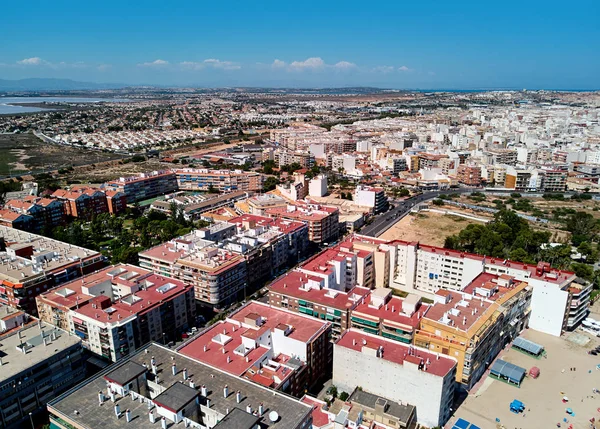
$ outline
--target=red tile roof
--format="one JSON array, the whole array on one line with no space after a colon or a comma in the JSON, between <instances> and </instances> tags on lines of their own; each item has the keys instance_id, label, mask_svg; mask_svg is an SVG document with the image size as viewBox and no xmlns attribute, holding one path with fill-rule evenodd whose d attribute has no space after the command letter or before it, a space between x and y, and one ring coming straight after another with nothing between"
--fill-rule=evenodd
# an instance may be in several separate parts
<instances>
[{"instance_id":1,"label":"red tile roof","mask_svg":"<svg viewBox=\"0 0 600 429\"><path fill-rule=\"evenodd\" d=\"M442 377L448 374L456 365L456 361L446 356L436 354L426 350L374 335L358 330L350 329L345 331L336 343L336 346L353 350L357 352L361 352L363 346L375 349L383 346L383 352L382 359L404 366L405 361L417 364L424 363L429 359L430 364L425 372Z\"/></svg>"}]
</instances>

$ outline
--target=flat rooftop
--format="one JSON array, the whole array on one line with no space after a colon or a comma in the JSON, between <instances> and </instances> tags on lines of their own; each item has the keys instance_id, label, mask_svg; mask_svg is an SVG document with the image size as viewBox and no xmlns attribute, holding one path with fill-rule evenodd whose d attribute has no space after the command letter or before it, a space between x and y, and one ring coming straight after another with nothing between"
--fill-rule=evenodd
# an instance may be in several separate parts
<instances>
[{"instance_id":1,"label":"flat rooftop","mask_svg":"<svg viewBox=\"0 0 600 429\"><path fill-rule=\"evenodd\" d=\"M55 354L65 350L80 343L80 339L76 336L71 336L66 332L49 324L42 322L38 322L30 324L22 329L14 331L9 335L0 339L0 356L2 359L2 365L0 371L0 385L6 380L50 358ZM23 353L20 349L21 344L25 344L26 353ZM44 337L46 340L46 345L44 345Z\"/></svg>"},{"instance_id":2,"label":"flat rooftop","mask_svg":"<svg viewBox=\"0 0 600 429\"><path fill-rule=\"evenodd\" d=\"M324 288L304 288L304 284L308 281L309 275L298 271L291 271L269 286L270 292L276 293L319 304L325 306L341 310L351 309L364 297L369 293L369 289L357 286L345 292Z\"/></svg>"},{"instance_id":3,"label":"flat rooftop","mask_svg":"<svg viewBox=\"0 0 600 429\"><path fill-rule=\"evenodd\" d=\"M12 228L0 225L0 235L6 243L6 251L0 252L0 280L6 280L15 284L19 284L36 277L44 277L44 273L62 268L72 264L78 264L83 260L100 257L100 253L87 249ZM28 256L17 256L20 254Z\"/></svg>"},{"instance_id":4,"label":"flat rooftop","mask_svg":"<svg viewBox=\"0 0 600 429\"><path fill-rule=\"evenodd\" d=\"M356 389L348 399L354 407L365 407L371 409L375 409L377 403L383 406L385 414L392 416L398 419L400 422L407 423L411 420L411 416L415 415L415 406L407 404L401 404L399 403L362 390Z\"/></svg>"},{"instance_id":5,"label":"flat rooftop","mask_svg":"<svg viewBox=\"0 0 600 429\"><path fill-rule=\"evenodd\" d=\"M421 319L429 308L429 305L421 303L413 314L411 315L403 313L402 306L404 299L395 296L391 297L387 303L382 305L378 308L373 306L371 293L362 300L360 302L353 311L353 315L357 314L370 316L375 319L389 321L415 329L417 328Z\"/></svg>"},{"instance_id":6,"label":"flat rooftop","mask_svg":"<svg viewBox=\"0 0 600 429\"><path fill-rule=\"evenodd\" d=\"M442 377L448 374L456 365L456 361L450 358L419 348L375 335L352 328L343 332L341 337L337 341L335 345L353 350L357 352L364 352L363 347L374 350L383 347L383 354L381 358L400 365L404 365L406 361L413 364L425 363L429 361L426 372L432 374Z\"/></svg>"},{"instance_id":7,"label":"flat rooftop","mask_svg":"<svg viewBox=\"0 0 600 429\"><path fill-rule=\"evenodd\" d=\"M330 325L324 321L253 301L243 307L224 321L213 325L196 338L179 349L180 353L221 369L232 374L245 377L267 386L275 385L273 378L282 380L291 374L290 357L285 349L279 350L273 339L273 333L275 329L289 330L286 338L303 343L308 343ZM269 380L257 378L247 372L256 366L256 372L262 368L257 365L270 353L275 363L273 371L263 369L263 375ZM250 350L245 349L244 339L248 339L252 342L265 334L269 337L267 345L256 343L256 347ZM252 320L261 319L262 323L253 326ZM298 362L302 365L306 362Z\"/></svg>"},{"instance_id":8,"label":"flat rooftop","mask_svg":"<svg viewBox=\"0 0 600 429\"><path fill-rule=\"evenodd\" d=\"M427 313L424 318L435 321L454 328L458 330L466 332L485 314L487 309L492 305L492 301L479 297L474 297L469 294L462 294L462 293L444 290L443 295L447 297L447 302L435 302Z\"/></svg>"},{"instance_id":9,"label":"flat rooftop","mask_svg":"<svg viewBox=\"0 0 600 429\"><path fill-rule=\"evenodd\" d=\"M129 409L133 420L126 424L124 418L117 419L110 401L99 407L97 391L106 390L106 382L104 376L130 361L141 365L146 364L149 368L151 356L155 358L158 368L161 386L166 389L182 381L181 371L186 368L190 378L194 380L197 390L200 394L202 385L206 386L211 408L224 416L236 408L245 411L248 404L255 411L262 402L264 409L263 416L258 419L262 428L286 429L295 427L311 414L311 407L289 396L226 373L216 368L204 364L152 342L134 354L115 364L50 402L48 406L51 412L61 414L82 427L92 428L121 429L124 425L133 429L145 429L149 427L147 403L131 399L131 396L116 398L121 410ZM268 414L272 411L276 411L280 418L275 422L269 421ZM172 375L171 368L172 363L176 364L178 371L177 375ZM236 393L239 389L242 399L240 403L236 403ZM170 423L169 427L184 427L183 422L176 425ZM226 385L230 394L225 398L223 392Z\"/></svg>"}]
</instances>

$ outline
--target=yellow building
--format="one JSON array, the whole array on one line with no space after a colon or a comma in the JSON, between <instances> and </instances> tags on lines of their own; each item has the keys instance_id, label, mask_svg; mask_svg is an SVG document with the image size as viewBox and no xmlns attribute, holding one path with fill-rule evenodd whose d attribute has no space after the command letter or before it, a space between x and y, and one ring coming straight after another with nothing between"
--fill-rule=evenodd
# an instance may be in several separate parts
<instances>
[{"instance_id":1,"label":"yellow building","mask_svg":"<svg viewBox=\"0 0 600 429\"><path fill-rule=\"evenodd\" d=\"M435 296L434 304L421 320L419 328L414 338L414 345L458 359L456 380L465 390L469 390L481 377L489 365L505 345L513 340L526 325L529 317L532 289L526 282L518 282L508 275L498 276L484 272L461 292L439 290Z\"/></svg>"}]
</instances>

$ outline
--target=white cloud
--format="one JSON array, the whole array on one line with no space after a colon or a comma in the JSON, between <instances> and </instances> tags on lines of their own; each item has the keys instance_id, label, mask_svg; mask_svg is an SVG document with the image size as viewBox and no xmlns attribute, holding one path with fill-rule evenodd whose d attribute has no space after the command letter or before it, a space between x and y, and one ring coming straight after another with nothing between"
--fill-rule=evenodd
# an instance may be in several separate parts
<instances>
[{"instance_id":1,"label":"white cloud","mask_svg":"<svg viewBox=\"0 0 600 429\"><path fill-rule=\"evenodd\" d=\"M237 70L241 69L241 66L233 62L229 61L223 61L216 59L207 59L202 62L206 65L215 68L227 70Z\"/></svg>"},{"instance_id":2,"label":"white cloud","mask_svg":"<svg viewBox=\"0 0 600 429\"><path fill-rule=\"evenodd\" d=\"M108 64L101 64L97 66L97 70L102 72L103 71L107 71L111 69L112 67L112 65Z\"/></svg>"},{"instance_id":3,"label":"white cloud","mask_svg":"<svg viewBox=\"0 0 600 429\"><path fill-rule=\"evenodd\" d=\"M374 68L373 67L372 71L378 73L390 73L394 71L395 69L395 67L391 66L378 66Z\"/></svg>"},{"instance_id":4,"label":"white cloud","mask_svg":"<svg viewBox=\"0 0 600 429\"><path fill-rule=\"evenodd\" d=\"M346 61L340 61L334 65L335 68L345 70L352 69L356 67L356 64Z\"/></svg>"},{"instance_id":5,"label":"white cloud","mask_svg":"<svg viewBox=\"0 0 600 429\"><path fill-rule=\"evenodd\" d=\"M302 61L295 61L290 64L290 68L300 70L305 69L319 69L325 67L325 62L319 57L312 57Z\"/></svg>"},{"instance_id":6,"label":"white cloud","mask_svg":"<svg viewBox=\"0 0 600 429\"><path fill-rule=\"evenodd\" d=\"M204 63L199 62L187 61L183 61L185 62L180 62L179 64L183 69L188 70L200 70L204 68L205 67Z\"/></svg>"},{"instance_id":7,"label":"white cloud","mask_svg":"<svg viewBox=\"0 0 600 429\"><path fill-rule=\"evenodd\" d=\"M32 58L28 58L18 61L17 60L17 64L22 65L33 66L37 66L41 65L48 64L47 62L38 57L30 57Z\"/></svg>"},{"instance_id":8,"label":"white cloud","mask_svg":"<svg viewBox=\"0 0 600 429\"><path fill-rule=\"evenodd\" d=\"M164 60L158 59L152 62L147 62L138 64L138 66L143 67L161 67L165 66L169 64L169 62Z\"/></svg>"},{"instance_id":9,"label":"white cloud","mask_svg":"<svg viewBox=\"0 0 600 429\"><path fill-rule=\"evenodd\" d=\"M406 66L402 65L404 66L399 67L398 70L404 72L412 70Z\"/></svg>"},{"instance_id":10,"label":"white cloud","mask_svg":"<svg viewBox=\"0 0 600 429\"><path fill-rule=\"evenodd\" d=\"M274 68L282 68L286 66L286 62L278 59L275 59L272 64L271 66Z\"/></svg>"}]
</instances>

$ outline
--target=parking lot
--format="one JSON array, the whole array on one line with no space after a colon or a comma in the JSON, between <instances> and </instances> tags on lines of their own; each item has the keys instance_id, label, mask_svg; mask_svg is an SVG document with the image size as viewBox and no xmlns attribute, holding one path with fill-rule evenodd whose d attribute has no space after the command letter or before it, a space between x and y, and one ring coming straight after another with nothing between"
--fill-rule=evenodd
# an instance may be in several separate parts
<instances>
[{"instance_id":1,"label":"parking lot","mask_svg":"<svg viewBox=\"0 0 600 429\"><path fill-rule=\"evenodd\" d=\"M600 419L600 394L593 394L594 387L600 389L600 370L595 369L600 362L600 356L587 355L587 351L600 343L598 339L581 332L568 333L559 338L529 330L522 334L525 338L544 346L547 354L546 358L537 359L511 348L506 349L498 356L506 361L524 368L528 371L534 366L540 368L540 376L536 379L526 377L519 387L487 377L470 394L457 411L445 428L450 428L458 418L462 418L476 425L482 429L495 428L532 428L549 429L557 427L557 423L561 423L561 428L568 428L571 423L575 429L590 427L590 418ZM514 414L508 409L513 398L522 401L526 408L522 414ZM565 412L566 408L571 408L576 415L570 416ZM568 403L562 403L563 396L569 397ZM568 418L567 424L562 420Z\"/></svg>"}]
</instances>

